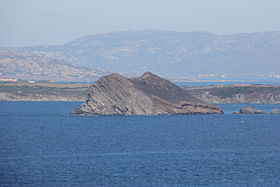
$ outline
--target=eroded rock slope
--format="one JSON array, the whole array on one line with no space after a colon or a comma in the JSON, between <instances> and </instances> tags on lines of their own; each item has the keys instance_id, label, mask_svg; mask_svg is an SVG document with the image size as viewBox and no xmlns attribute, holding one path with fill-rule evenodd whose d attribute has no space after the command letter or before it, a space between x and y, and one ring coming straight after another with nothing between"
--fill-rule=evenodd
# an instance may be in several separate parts
<instances>
[{"instance_id":1,"label":"eroded rock slope","mask_svg":"<svg viewBox=\"0 0 280 187\"><path fill-rule=\"evenodd\" d=\"M135 78L128 78L116 73L101 77L98 81L90 86L88 96L86 102L72 112L73 114L94 115L155 115L178 114L207 114L224 113L217 107L207 103L191 95L185 90L177 86L171 82L149 72L145 72L142 76Z\"/></svg>"}]
</instances>

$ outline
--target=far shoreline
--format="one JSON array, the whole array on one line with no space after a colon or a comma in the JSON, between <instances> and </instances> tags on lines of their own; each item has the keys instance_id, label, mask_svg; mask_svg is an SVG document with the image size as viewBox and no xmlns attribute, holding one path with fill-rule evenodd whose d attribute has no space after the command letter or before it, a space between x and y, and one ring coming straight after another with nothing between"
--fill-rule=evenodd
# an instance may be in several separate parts
<instances>
[{"instance_id":1,"label":"far shoreline","mask_svg":"<svg viewBox=\"0 0 280 187\"><path fill-rule=\"evenodd\" d=\"M280 104L280 85L273 85L251 84L234 84L230 85L222 84L215 84L208 86L178 85L193 95L209 103L214 104ZM0 83L0 101L29 101L46 102L50 101L73 102L85 102L87 97L89 84L63 83L65 84L57 83L25 83L20 82L18 83Z\"/></svg>"}]
</instances>

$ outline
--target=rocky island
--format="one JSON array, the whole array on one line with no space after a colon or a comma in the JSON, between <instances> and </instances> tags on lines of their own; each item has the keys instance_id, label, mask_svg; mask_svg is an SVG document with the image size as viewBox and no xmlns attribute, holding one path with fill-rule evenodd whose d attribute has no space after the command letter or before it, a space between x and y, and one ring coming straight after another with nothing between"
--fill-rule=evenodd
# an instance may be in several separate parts
<instances>
[{"instance_id":1,"label":"rocky island","mask_svg":"<svg viewBox=\"0 0 280 187\"><path fill-rule=\"evenodd\" d=\"M260 110L258 110L252 107L245 107L243 108L242 108L238 111L237 112L233 112L233 114L265 114L265 112Z\"/></svg>"},{"instance_id":2,"label":"rocky island","mask_svg":"<svg viewBox=\"0 0 280 187\"><path fill-rule=\"evenodd\" d=\"M72 112L72 114L87 115L156 115L179 114L221 114L224 112L217 107L199 99L190 94L185 90L177 86L171 82L156 75L146 71L142 76L134 78L128 78L116 73L101 77L100 79L90 86L86 102Z\"/></svg>"}]
</instances>

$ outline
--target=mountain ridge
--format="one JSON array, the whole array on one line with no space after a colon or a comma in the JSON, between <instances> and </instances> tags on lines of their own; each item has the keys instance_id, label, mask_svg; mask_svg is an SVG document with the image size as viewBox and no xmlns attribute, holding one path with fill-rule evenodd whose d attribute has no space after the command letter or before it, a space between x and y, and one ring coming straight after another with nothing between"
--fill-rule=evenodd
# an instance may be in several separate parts
<instances>
[{"instance_id":1,"label":"mountain ridge","mask_svg":"<svg viewBox=\"0 0 280 187\"><path fill-rule=\"evenodd\" d=\"M99 69L108 72L120 72L127 75L132 76L138 75L146 71L151 71L166 77L192 77L199 78L202 76L219 78L223 77L238 78L246 78L266 76L273 74L280 75L280 31L270 32L240 33L221 35L205 32L183 32L152 30L137 30L135 31L124 31L85 36L58 46L46 45L16 48L0 48L0 51L6 50L18 53L24 52L33 55L39 55L62 61L70 65L93 69ZM0 66L4 58L0 56Z\"/></svg>"}]
</instances>

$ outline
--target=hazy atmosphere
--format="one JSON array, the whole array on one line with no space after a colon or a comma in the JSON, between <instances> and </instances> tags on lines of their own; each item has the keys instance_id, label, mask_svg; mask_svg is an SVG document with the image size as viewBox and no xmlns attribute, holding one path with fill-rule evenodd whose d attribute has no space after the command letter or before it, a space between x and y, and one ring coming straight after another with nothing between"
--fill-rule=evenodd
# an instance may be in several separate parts
<instances>
[{"instance_id":1,"label":"hazy atmosphere","mask_svg":"<svg viewBox=\"0 0 280 187\"><path fill-rule=\"evenodd\" d=\"M201 0L143 0L139 1L133 0L71 0L0 0L0 17L1 29L0 46L4 47L37 45L42 44L62 44L74 39L87 35L94 34L117 31L147 29L168 30L189 32L190 31L204 31L219 34L254 32L275 31L280 30L280 23L279 21L280 13L279 9L280 5L280 0L213 0L209 1Z\"/></svg>"},{"instance_id":2,"label":"hazy atmosphere","mask_svg":"<svg viewBox=\"0 0 280 187\"><path fill-rule=\"evenodd\" d=\"M253 187L280 186L280 10L280 0L0 0L0 180L0 186L78 186L115 187L202 186L231 187L248 186Z\"/></svg>"}]
</instances>

